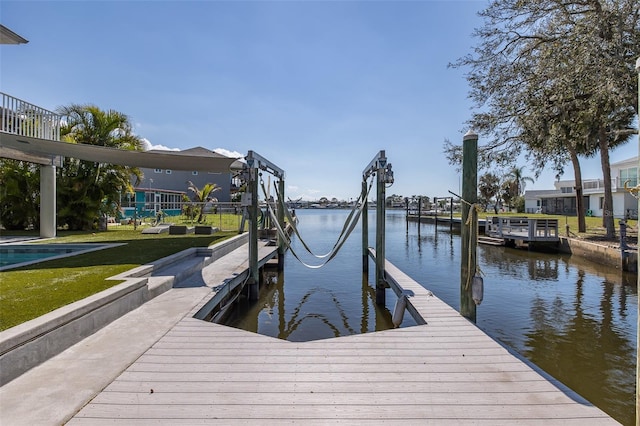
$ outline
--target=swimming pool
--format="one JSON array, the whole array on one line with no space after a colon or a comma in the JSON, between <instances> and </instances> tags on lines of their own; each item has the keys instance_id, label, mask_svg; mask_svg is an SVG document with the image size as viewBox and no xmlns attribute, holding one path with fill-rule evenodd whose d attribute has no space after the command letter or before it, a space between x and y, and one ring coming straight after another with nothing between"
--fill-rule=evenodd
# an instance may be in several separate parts
<instances>
[{"instance_id":1,"label":"swimming pool","mask_svg":"<svg viewBox=\"0 0 640 426\"><path fill-rule=\"evenodd\" d=\"M80 254L115 246L120 244L105 244L85 243L83 244L8 244L0 246L0 271L28 265L48 260L56 259Z\"/></svg>"}]
</instances>

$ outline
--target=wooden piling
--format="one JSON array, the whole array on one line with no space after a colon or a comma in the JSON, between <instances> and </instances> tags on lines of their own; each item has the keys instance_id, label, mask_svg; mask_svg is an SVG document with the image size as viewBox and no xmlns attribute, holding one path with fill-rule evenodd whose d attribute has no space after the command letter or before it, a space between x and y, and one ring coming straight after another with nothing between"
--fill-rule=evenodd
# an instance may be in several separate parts
<instances>
[{"instance_id":1,"label":"wooden piling","mask_svg":"<svg viewBox=\"0 0 640 426\"><path fill-rule=\"evenodd\" d=\"M475 323L476 319L476 306L472 297L471 281L475 273L476 255L477 236L472 230L473 223L467 224L471 206L477 202L477 149L478 135L470 131L463 136L463 150L462 205L461 240L461 262L460 313L462 315Z\"/></svg>"}]
</instances>

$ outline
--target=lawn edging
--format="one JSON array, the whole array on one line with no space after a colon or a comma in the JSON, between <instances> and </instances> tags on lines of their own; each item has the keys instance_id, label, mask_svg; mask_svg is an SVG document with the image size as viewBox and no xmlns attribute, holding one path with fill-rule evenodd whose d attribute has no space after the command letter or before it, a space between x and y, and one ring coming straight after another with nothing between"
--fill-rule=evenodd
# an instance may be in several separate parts
<instances>
[{"instance_id":1,"label":"lawn edging","mask_svg":"<svg viewBox=\"0 0 640 426\"><path fill-rule=\"evenodd\" d=\"M122 316L171 288L175 282L192 274L201 268L245 244L249 234L245 233L220 242L208 248L195 248L184 250L151 263L140 266L107 279L124 281L123 282L79 301L67 305L34 319L0 332L0 386L4 385L30 369L58 354ZM206 256L187 270L183 270L173 276L151 277L153 272L190 257L202 255L202 250L207 250Z\"/></svg>"}]
</instances>

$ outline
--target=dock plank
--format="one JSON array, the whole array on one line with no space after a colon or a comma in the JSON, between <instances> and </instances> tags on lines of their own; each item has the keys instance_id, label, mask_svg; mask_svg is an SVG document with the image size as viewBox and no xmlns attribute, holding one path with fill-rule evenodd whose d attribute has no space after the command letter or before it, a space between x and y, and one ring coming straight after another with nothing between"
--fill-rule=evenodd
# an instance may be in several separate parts
<instances>
[{"instance_id":1,"label":"dock plank","mask_svg":"<svg viewBox=\"0 0 640 426\"><path fill-rule=\"evenodd\" d=\"M614 420L557 381L543 374L510 352L420 285L387 262L387 273L393 278L397 291L412 291L407 303L426 320L426 324L400 329L307 342L289 342L195 319L186 315L69 421L68 425L135 424L206 424L211 422L263 424L372 424L391 423L484 424L617 424Z\"/></svg>"}]
</instances>

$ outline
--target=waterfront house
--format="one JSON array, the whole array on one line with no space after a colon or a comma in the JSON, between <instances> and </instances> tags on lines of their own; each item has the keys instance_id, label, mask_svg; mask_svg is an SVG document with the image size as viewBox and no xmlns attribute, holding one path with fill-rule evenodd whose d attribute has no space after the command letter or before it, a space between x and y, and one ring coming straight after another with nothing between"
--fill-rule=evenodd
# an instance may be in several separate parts
<instances>
[{"instance_id":1,"label":"waterfront house","mask_svg":"<svg viewBox=\"0 0 640 426\"><path fill-rule=\"evenodd\" d=\"M554 183L555 189L543 190L531 190L525 191L525 213L531 213L540 212L550 214L577 215L576 207L575 180L559 180ZM616 219L630 218L637 219L638 211L637 201L624 187L626 181L629 188L638 185L638 156L611 164L612 179L613 214ZM582 179L584 203L587 216L602 217L604 200L604 179Z\"/></svg>"}]
</instances>

